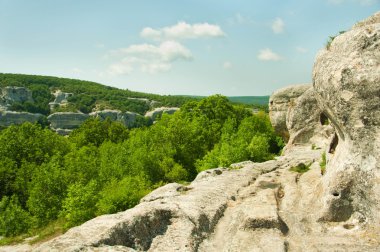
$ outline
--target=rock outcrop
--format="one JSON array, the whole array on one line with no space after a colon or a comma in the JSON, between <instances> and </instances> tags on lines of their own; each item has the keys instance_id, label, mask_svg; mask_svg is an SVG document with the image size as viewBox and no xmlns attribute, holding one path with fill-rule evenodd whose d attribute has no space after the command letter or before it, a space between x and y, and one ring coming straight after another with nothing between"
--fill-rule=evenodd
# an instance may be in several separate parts
<instances>
[{"instance_id":1,"label":"rock outcrop","mask_svg":"<svg viewBox=\"0 0 380 252\"><path fill-rule=\"evenodd\" d=\"M286 127L290 137L289 138L288 143L284 151L285 155L294 145L309 145L313 148L324 148L329 143L330 143L334 133L334 129L330 124L330 122L325 114L319 107L315 96L314 89L311 87L297 98L293 99L289 105L286 115ZM276 100L274 97L273 99L274 103Z\"/></svg>"},{"instance_id":2,"label":"rock outcrop","mask_svg":"<svg viewBox=\"0 0 380 252\"><path fill-rule=\"evenodd\" d=\"M29 102L33 102L32 92L28 89L24 87L20 87L8 86L7 87L1 88L0 99L0 109L2 110L6 110L14 103Z\"/></svg>"},{"instance_id":3,"label":"rock outcrop","mask_svg":"<svg viewBox=\"0 0 380 252\"><path fill-rule=\"evenodd\" d=\"M145 115L145 117L147 117L151 119L152 121L156 121L157 118L161 116L162 116L163 113L168 114L174 114L180 108L172 107L159 107L161 108L157 108L152 111L148 111Z\"/></svg>"},{"instance_id":4,"label":"rock outcrop","mask_svg":"<svg viewBox=\"0 0 380 252\"><path fill-rule=\"evenodd\" d=\"M102 111L98 111L90 113L89 115L104 120L108 118L113 121L117 121L130 128L135 126L136 125L136 121L138 117L142 117L140 114L132 112L126 111L127 112L122 112L119 110L100 110Z\"/></svg>"},{"instance_id":5,"label":"rock outcrop","mask_svg":"<svg viewBox=\"0 0 380 252\"><path fill-rule=\"evenodd\" d=\"M55 108L60 107L62 107L67 105L68 104L68 100L67 99L72 96L74 95L71 93L62 92L61 90L58 90L53 93L53 94L55 98L54 101L49 103L50 109L52 112Z\"/></svg>"},{"instance_id":6,"label":"rock outcrop","mask_svg":"<svg viewBox=\"0 0 380 252\"><path fill-rule=\"evenodd\" d=\"M142 199L139 205L124 212L98 217L70 230L62 236L28 249L38 251L326 251L380 251L380 245L380 109L380 12L355 26L349 31L335 38L328 50L324 49L318 54L313 71L313 86L293 87L276 92L270 99L271 119L277 129L290 139L284 156L262 163L243 162L228 168L219 168L202 172L190 185L169 184L154 191ZM326 172L322 176L320 163L327 152ZM293 172L295 166L310 167L306 173ZM288 96L285 90L291 92Z\"/></svg>"},{"instance_id":7,"label":"rock outcrop","mask_svg":"<svg viewBox=\"0 0 380 252\"><path fill-rule=\"evenodd\" d=\"M375 223L379 226L380 218L380 108L380 11L373 16L357 24L350 30L336 37L329 47L320 51L316 59L313 72L313 84L319 106L331 121L337 133L335 138L330 147L324 182L324 213L320 220L337 222L347 221L369 225Z\"/></svg>"},{"instance_id":8,"label":"rock outcrop","mask_svg":"<svg viewBox=\"0 0 380 252\"><path fill-rule=\"evenodd\" d=\"M289 107L293 106L293 101L300 96L307 90L312 86L308 84L302 84L283 88L274 92L271 96L269 102L269 108L270 118L272 125L277 133L283 137L286 142L289 140L289 132L287 128L286 121L286 116L288 112Z\"/></svg>"},{"instance_id":9,"label":"rock outcrop","mask_svg":"<svg viewBox=\"0 0 380 252\"><path fill-rule=\"evenodd\" d=\"M71 112L57 112L48 116L47 118L50 123L50 127L54 130L55 130L59 133L63 133L67 134L71 132L71 130L72 130L79 127L83 122L89 118L89 115L87 114Z\"/></svg>"},{"instance_id":10,"label":"rock outcrop","mask_svg":"<svg viewBox=\"0 0 380 252\"><path fill-rule=\"evenodd\" d=\"M35 123L42 119L44 115L24 112L6 111L0 111L0 126L5 127L6 127L17 124L21 124L26 122Z\"/></svg>"}]
</instances>

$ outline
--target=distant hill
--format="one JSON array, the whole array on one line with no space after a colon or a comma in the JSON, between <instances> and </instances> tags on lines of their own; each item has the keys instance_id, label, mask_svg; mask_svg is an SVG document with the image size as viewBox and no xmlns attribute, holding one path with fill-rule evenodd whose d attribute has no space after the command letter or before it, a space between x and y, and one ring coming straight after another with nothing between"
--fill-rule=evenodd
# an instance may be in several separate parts
<instances>
[{"instance_id":1,"label":"distant hill","mask_svg":"<svg viewBox=\"0 0 380 252\"><path fill-rule=\"evenodd\" d=\"M196 100L196 98L190 97L152 94L120 89L93 82L74 79L62 78L47 76L0 73L0 89L8 86L25 87L32 91L34 103L31 103L30 101L12 104L11 110L16 111L25 111L33 113L40 113L46 115L50 113L49 103L56 99L51 93L57 90L72 94L68 99L68 105L58 110L62 111L80 111L84 113L90 113L94 108L99 109L117 109L123 111L129 111L138 113L143 115L154 106L158 106L179 107L187 101ZM0 95L0 103L1 101L1 93Z\"/></svg>"},{"instance_id":2,"label":"distant hill","mask_svg":"<svg viewBox=\"0 0 380 252\"><path fill-rule=\"evenodd\" d=\"M23 111L47 115L52 112L49 103L53 102L55 98L52 93L58 90L63 92L72 94L67 99L68 103L64 107L59 107L54 111L69 112L80 111L84 113L89 113L94 110L113 109L135 112L143 115L153 107L163 106L172 107L179 107L186 102L205 98L205 96L175 95L161 95L131 91L127 89L124 90L89 81L65 78L47 76L0 73L0 89L8 86L21 87L25 87L32 91L33 101L17 102L12 104L10 110L17 111ZM243 104L266 110L269 99L269 96L240 96L238 97L227 97L231 102ZM2 98L0 93L0 104Z\"/></svg>"},{"instance_id":3,"label":"distant hill","mask_svg":"<svg viewBox=\"0 0 380 252\"><path fill-rule=\"evenodd\" d=\"M268 105L269 101L269 96L232 96L227 98L232 102L247 104L252 105Z\"/></svg>"}]
</instances>

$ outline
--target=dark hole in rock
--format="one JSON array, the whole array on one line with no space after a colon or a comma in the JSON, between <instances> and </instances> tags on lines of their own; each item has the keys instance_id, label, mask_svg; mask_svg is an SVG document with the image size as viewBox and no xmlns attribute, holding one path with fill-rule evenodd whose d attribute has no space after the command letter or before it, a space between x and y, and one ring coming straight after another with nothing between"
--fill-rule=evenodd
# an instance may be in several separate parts
<instances>
[{"instance_id":1,"label":"dark hole in rock","mask_svg":"<svg viewBox=\"0 0 380 252\"><path fill-rule=\"evenodd\" d=\"M320 116L320 121L321 125L329 125L330 123L328 117L323 113L321 113Z\"/></svg>"},{"instance_id":2,"label":"dark hole in rock","mask_svg":"<svg viewBox=\"0 0 380 252\"><path fill-rule=\"evenodd\" d=\"M270 105L273 105L273 101L270 101Z\"/></svg>"},{"instance_id":3,"label":"dark hole in rock","mask_svg":"<svg viewBox=\"0 0 380 252\"><path fill-rule=\"evenodd\" d=\"M346 229L350 229L349 230L354 228L356 226L353 224L345 224L342 226Z\"/></svg>"},{"instance_id":4,"label":"dark hole in rock","mask_svg":"<svg viewBox=\"0 0 380 252\"><path fill-rule=\"evenodd\" d=\"M335 197L338 197L340 194L338 192L334 192L331 194Z\"/></svg>"},{"instance_id":5,"label":"dark hole in rock","mask_svg":"<svg viewBox=\"0 0 380 252\"><path fill-rule=\"evenodd\" d=\"M330 143L329 152L330 153L332 154L335 153L335 150L338 144L339 140L338 136L339 135L335 134L334 135L332 142Z\"/></svg>"},{"instance_id":6,"label":"dark hole in rock","mask_svg":"<svg viewBox=\"0 0 380 252\"><path fill-rule=\"evenodd\" d=\"M214 170L214 173L217 175L221 175L222 173L222 171L220 170Z\"/></svg>"},{"instance_id":7,"label":"dark hole in rock","mask_svg":"<svg viewBox=\"0 0 380 252\"><path fill-rule=\"evenodd\" d=\"M179 186L176 190L179 192L184 192L194 189L192 187L182 186L180 188Z\"/></svg>"}]
</instances>

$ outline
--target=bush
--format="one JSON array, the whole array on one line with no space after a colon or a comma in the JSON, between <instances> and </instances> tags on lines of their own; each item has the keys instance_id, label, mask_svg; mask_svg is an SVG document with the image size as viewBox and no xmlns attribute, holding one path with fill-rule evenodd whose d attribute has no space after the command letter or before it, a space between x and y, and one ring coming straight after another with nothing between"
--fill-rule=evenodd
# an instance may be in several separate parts
<instances>
[{"instance_id":1,"label":"bush","mask_svg":"<svg viewBox=\"0 0 380 252\"><path fill-rule=\"evenodd\" d=\"M273 154L269 152L270 145L269 144L268 140L269 140L267 136L261 135L257 135L252 138L250 143L248 147L247 148L250 156L250 160L257 162L261 162L272 159L273 158Z\"/></svg>"},{"instance_id":2,"label":"bush","mask_svg":"<svg viewBox=\"0 0 380 252\"><path fill-rule=\"evenodd\" d=\"M95 217L96 206L98 190L98 186L95 180L91 180L88 184L84 185L80 183L76 183L71 185L68 189L67 197L63 200L63 211L59 214L67 220L66 227L70 227L78 225L94 217Z\"/></svg>"},{"instance_id":3,"label":"bush","mask_svg":"<svg viewBox=\"0 0 380 252\"><path fill-rule=\"evenodd\" d=\"M138 204L139 200L144 196L150 192L149 184L145 178L141 177L124 177L121 181L113 180L104 187L100 194L100 198L96 205L97 205L97 214L104 214L113 213L131 208Z\"/></svg>"},{"instance_id":4,"label":"bush","mask_svg":"<svg viewBox=\"0 0 380 252\"><path fill-rule=\"evenodd\" d=\"M1 199L0 204L0 234L7 237L14 236L27 232L31 225L32 219L29 213L22 208L18 201L18 197L14 195L10 198L6 196Z\"/></svg>"}]
</instances>

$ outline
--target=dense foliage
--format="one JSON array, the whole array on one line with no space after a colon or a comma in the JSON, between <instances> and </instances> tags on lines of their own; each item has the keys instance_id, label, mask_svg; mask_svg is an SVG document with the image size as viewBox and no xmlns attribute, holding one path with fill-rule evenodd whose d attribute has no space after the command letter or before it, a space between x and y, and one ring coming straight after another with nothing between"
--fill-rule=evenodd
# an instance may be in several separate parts
<instances>
[{"instance_id":1,"label":"dense foliage","mask_svg":"<svg viewBox=\"0 0 380 252\"><path fill-rule=\"evenodd\" d=\"M33 113L40 113L46 115L50 112L49 103L55 99L51 94L52 91L57 90L74 94L69 99L70 105L63 110L68 111L80 111L84 113L89 113L96 107L100 109L118 109L122 111L129 111L143 114L151 108L145 100L131 99L127 98L145 98L156 101L163 106L173 106L178 107L190 100L195 100L194 98L182 96L159 95L123 90L103 85L93 82L64 78L33 75L11 74L6 74L0 73L0 88L8 86L26 87L33 92L33 98L34 102L13 103L10 110L19 111L27 111Z\"/></svg>"},{"instance_id":2,"label":"dense foliage","mask_svg":"<svg viewBox=\"0 0 380 252\"><path fill-rule=\"evenodd\" d=\"M28 123L18 126L12 126L0 131L0 220L0 235L11 236L27 232L36 228L42 227L59 218L65 220L66 227L77 225L100 214L113 213L127 209L137 204L141 198L153 189L166 183L189 181L195 178L199 171L220 166L228 167L232 163L246 160L263 161L270 159L280 151L283 143L275 136L266 113L253 114L245 108L231 104L226 97L215 95L197 102L193 101L185 104L174 115L163 115L159 121L150 127L128 129L119 123L106 120L90 119L68 137L60 136L48 129Z\"/></svg>"}]
</instances>

